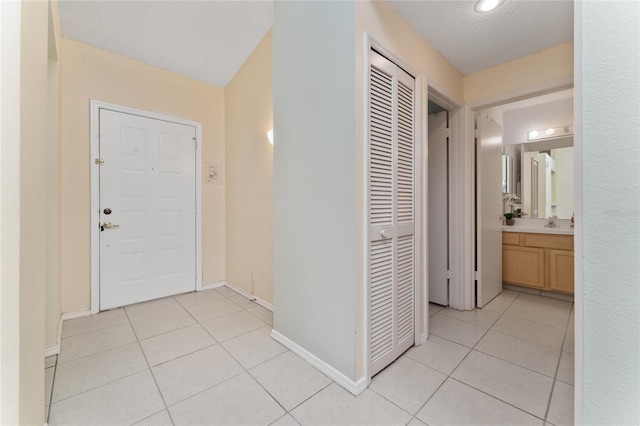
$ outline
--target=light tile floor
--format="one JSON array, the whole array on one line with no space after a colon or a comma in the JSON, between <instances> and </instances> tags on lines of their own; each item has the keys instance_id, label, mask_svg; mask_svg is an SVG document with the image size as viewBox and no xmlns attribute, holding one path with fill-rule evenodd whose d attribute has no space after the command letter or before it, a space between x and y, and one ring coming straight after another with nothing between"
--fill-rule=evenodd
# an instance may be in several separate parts
<instances>
[{"instance_id":1,"label":"light tile floor","mask_svg":"<svg viewBox=\"0 0 640 426\"><path fill-rule=\"evenodd\" d=\"M421 425L568 425L573 423L573 302L506 290L483 309L466 312L430 305L430 338L426 344L409 350L394 363L374 377L369 388L356 398L270 337L272 312L224 287L147 302L64 322L60 355L46 359L46 407L51 425L234 425L338 425L342 424Z\"/></svg>"}]
</instances>

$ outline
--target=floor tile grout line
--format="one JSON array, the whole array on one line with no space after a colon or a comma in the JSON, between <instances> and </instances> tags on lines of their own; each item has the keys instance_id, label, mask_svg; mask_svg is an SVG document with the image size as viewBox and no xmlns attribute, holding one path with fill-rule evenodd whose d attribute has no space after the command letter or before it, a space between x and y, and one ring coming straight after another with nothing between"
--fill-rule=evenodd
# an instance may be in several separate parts
<instances>
[{"instance_id":1,"label":"floor tile grout line","mask_svg":"<svg viewBox=\"0 0 640 426\"><path fill-rule=\"evenodd\" d=\"M464 382L453 377L454 373L469 355L474 351L476 347L479 343L485 337L488 332L492 330L495 325L502 317L506 315L506 311L511 307L522 293L518 293L511 301L507 306L504 312L502 312L498 318L484 336L480 339L478 341L465 357L451 373L449 377L453 380L457 381L476 390L513 407L528 414L532 415L537 418L540 418L534 415L519 407L517 407L509 402L503 400L494 395L489 394L489 393L484 391ZM501 358L493 357L499 359ZM504 360L502 361L509 362Z\"/></svg>"},{"instance_id":2,"label":"floor tile grout line","mask_svg":"<svg viewBox=\"0 0 640 426\"><path fill-rule=\"evenodd\" d=\"M565 332L563 336L563 340L560 351L560 356L558 360L550 394L548 400L544 418L545 423L546 423L549 413L553 395L558 379L557 377L559 372L560 364L562 360L562 355L566 338L568 328L570 320L570 315L566 322ZM570 308L570 314L573 307L573 302Z\"/></svg>"},{"instance_id":3,"label":"floor tile grout line","mask_svg":"<svg viewBox=\"0 0 640 426\"><path fill-rule=\"evenodd\" d=\"M550 328L558 330L560 330L563 328L553 326L529 319L520 317L515 315L507 314L505 311L505 316L512 318L514 318L531 323L544 326Z\"/></svg>"},{"instance_id":4,"label":"floor tile grout line","mask_svg":"<svg viewBox=\"0 0 640 426\"><path fill-rule=\"evenodd\" d=\"M471 388L492 398L499 401L528 415L535 417L536 419L544 421L544 419L522 408L517 406L510 402L504 400L483 390L462 381L454 377L450 377L450 379L455 381L461 384Z\"/></svg>"},{"instance_id":5,"label":"floor tile grout line","mask_svg":"<svg viewBox=\"0 0 640 426\"><path fill-rule=\"evenodd\" d=\"M456 366L438 388L427 400L416 413L414 417L421 421L423 421L417 417L419 413L437 393L446 381L450 379L472 388L492 398L502 402L524 413L525 413L545 422L547 416L551 398L557 377L558 369L564 346L564 340L566 340L566 333L570 319L570 315L567 321L567 326L563 338L563 343L559 352L558 363L555 376L552 380L552 388L549 397L549 401L546 408L544 418L541 418L525 410L499 398L484 391L461 381L452 376L459 367L469 355L475 350L479 352L485 353L475 348L484 338L489 331L494 331L502 334L509 335L496 330L493 328L498 321L503 316L512 317L506 313L510 306L514 304L518 297L524 293L520 292L515 298L513 298L502 313L499 313L499 317L481 338L476 343ZM490 354L485 354L492 357L529 370L539 374L545 377L551 378L550 377L534 371L527 368L492 355ZM518 338L547 348L549 347L528 340L521 337L508 335L512 337ZM460 343L438 335L434 334L439 337L454 343L460 344ZM559 350L555 348L549 348L557 351ZM469 324L477 325L478 324L470 323ZM468 348L466 345L461 345Z\"/></svg>"},{"instance_id":6,"label":"floor tile grout line","mask_svg":"<svg viewBox=\"0 0 640 426\"><path fill-rule=\"evenodd\" d=\"M470 353L474 351L475 351L490 357L507 363L512 365L523 369L552 380L556 380L552 377L529 368L513 362L508 360L503 359L499 357L482 351L474 348L470 352Z\"/></svg>"},{"instance_id":7,"label":"floor tile grout line","mask_svg":"<svg viewBox=\"0 0 640 426\"><path fill-rule=\"evenodd\" d=\"M292 413L293 411L320 393L332 385L337 383L333 380L332 379L327 377L328 378L330 382L326 385L301 402L295 406L290 410L287 410L287 413L290 415L300 424L300 423L295 417ZM320 372L320 373L324 375L324 373ZM315 370L318 371L319 373L319 370Z\"/></svg>"},{"instance_id":8,"label":"floor tile grout line","mask_svg":"<svg viewBox=\"0 0 640 426\"><path fill-rule=\"evenodd\" d=\"M244 370L219 382L204 389L200 390L192 395L174 403L166 407L167 411L176 406L182 403L214 388L229 381L238 377L247 372L248 371Z\"/></svg>"},{"instance_id":9,"label":"floor tile grout line","mask_svg":"<svg viewBox=\"0 0 640 426\"><path fill-rule=\"evenodd\" d=\"M74 334L70 336L61 337L61 345L64 340L65 340L88 334L99 331L101 331L118 326L128 323L124 321L121 321L123 322L112 324L107 326L94 329L75 334Z\"/></svg>"},{"instance_id":10,"label":"floor tile grout line","mask_svg":"<svg viewBox=\"0 0 640 426\"><path fill-rule=\"evenodd\" d=\"M514 405L509 402L503 400L494 395L490 395L490 394L484 391L464 382L453 377L450 378L471 387L475 389L507 404L522 411L531 415L539 419L541 418L521 408ZM485 334L474 346L467 356L475 350L486 355L499 360L503 361L521 368L523 368L541 375L545 377L550 377L534 371L520 365L514 363L489 354L485 354L485 353L481 351L476 349L476 347L481 340L487 335ZM526 293L520 292L511 302L500 316L494 324L495 325L503 316L508 317L512 317L506 313L508 309L512 306L521 295ZM500 332L497 330L493 330L493 326L488 331ZM455 368L451 374L455 373ZM513 337L518 337L516 336L510 336ZM502 333L505 334L507 333ZM527 339L522 339L525 340ZM534 343L536 342L531 342ZM543 346L545 345L540 345ZM553 387L553 382L552 385ZM543 420L545 419L540 419Z\"/></svg>"},{"instance_id":11,"label":"floor tile grout line","mask_svg":"<svg viewBox=\"0 0 640 426\"><path fill-rule=\"evenodd\" d=\"M73 398L86 393L114 383L127 378L131 377L135 375L143 372L149 368L144 368L137 371L125 375L93 387L83 390L79 392L56 401L52 401L52 404L56 404ZM53 391L52 394L53 397Z\"/></svg>"},{"instance_id":12,"label":"floor tile grout line","mask_svg":"<svg viewBox=\"0 0 640 426\"><path fill-rule=\"evenodd\" d=\"M98 331L124 324L128 323L128 319L126 320L123 319L118 322L108 324L110 325L101 326L97 328L79 332L75 334L67 336L61 335L61 340L69 339L75 337ZM110 312L120 310L124 312L124 308L115 308L110 310L100 312L77 318L63 320L63 335L64 333L64 324L69 321L78 320L88 320L88 319L102 314L106 312Z\"/></svg>"},{"instance_id":13,"label":"floor tile grout line","mask_svg":"<svg viewBox=\"0 0 640 426\"><path fill-rule=\"evenodd\" d=\"M453 375L460 366L475 349L475 348L488 332L492 330L493 326L485 331L485 333L476 343L456 366L438 388L428 399L421 407L416 414L416 416L423 409L438 391L444 384L447 380L451 379L470 387L492 398L502 402L519 410L540 419L540 417L526 411L512 404L486 392L471 385L456 379ZM518 294L511 302L507 307L507 308L512 305L519 295ZM504 315L504 311L494 323L494 325ZM495 358L501 360L501 359L494 356L491 357ZM503 360L502 361L508 362L510 361ZM517 364L510 363L517 366ZM462 345L464 346L468 348L468 346ZM525 368L520 366L518 367ZM478 351L482 353L484 352ZM490 356L490 354L486 354Z\"/></svg>"},{"instance_id":14,"label":"floor tile grout line","mask_svg":"<svg viewBox=\"0 0 640 426\"><path fill-rule=\"evenodd\" d=\"M249 370L246 370L246 372L253 381L258 384L258 386L264 390L285 412L287 415L289 412L275 396L268 390L263 385L257 378L253 376ZM271 359L275 359L275 356L274 358Z\"/></svg>"},{"instance_id":15,"label":"floor tile grout line","mask_svg":"<svg viewBox=\"0 0 640 426\"><path fill-rule=\"evenodd\" d=\"M444 309L433 315L435 315L440 314L449 318L455 319L464 322L484 328L491 328L495 323L501 315L501 314L491 311L483 311L486 312L490 312L494 314L497 314L498 316L492 323L489 327L470 321L463 319L457 318L453 316L448 315L444 313L445 309ZM461 312L474 312L472 311L458 311ZM482 312L482 308L475 308L478 309Z\"/></svg>"},{"instance_id":16,"label":"floor tile grout line","mask_svg":"<svg viewBox=\"0 0 640 426\"><path fill-rule=\"evenodd\" d=\"M51 386L51 391L49 397L48 404L46 404L47 410L45 414L45 423L48 423L49 418L51 410L53 396L53 392L55 384L56 373L57 363L57 357L56 355L56 360L53 366L48 368L54 368Z\"/></svg>"},{"instance_id":17,"label":"floor tile grout line","mask_svg":"<svg viewBox=\"0 0 640 426\"><path fill-rule=\"evenodd\" d=\"M137 338L139 342L145 341L177 331L194 326L194 325L200 324L196 322L196 323L178 327L164 332L141 338L137 335L137 331L136 334ZM134 327L134 331L135 333L135 329Z\"/></svg>"},{"instance_id":18,"label":"floor tile grout line","mask_svg":"<svg viewBox=\"0 0 640 426\"><path fill-rule=\"evenodd\" d=\"M255 368L268 362L276 358L285 354L290 351L285 347L285 351L259 363L254 366L247 368L237 359L233 355L222 343L224 342L222 341L218 343L224 351L241 367L244 371L232 377L237 377L242 374L246 373L286 412L282 417L288 414L293 417L289 410L286 409L275 396L274 396L251 374L250 370ZM292 408L292 410L296 408L300 405L308 400L327 387L331 385L334 381L329 378L330 383L312 395L304 401ZM225 342L252 332L262 327L252 330L246 332L240 335L225 340ZM272 329L273 327L262 319L254 315L257 319L264 323ZM217 386L231 379L230 378L213 386L208 388L207 390ZM203 328L215 341L215 337L203 326ZM243 310L248 312L249 314L253 315L252 313L247 311L255 307L252 306L251 308L243 308ZM203 324L196 319L201 326ZM196 394L191 396L187 399L194 397ZM243 296L242 294L238 293L238 295ZM277 421L278 419L274 420Z\"/></svg>"},{"instance_id":19,"label":"floor tile grout line","mask_svg":"<svg viewBox=\"0 0 640 426\"><path fill-rule=\"evenodd\" d=\"M176 299L176 297L193 294L202 294L211 291L215 291L215 289L208 289L210 290L205 290L186 293L184 293L177 295L172 296L180 306L184 309L188 308L189 307L196 306L220 300L228 299L229 297L225 296L220 293L216 291L217 294L220 295L220 298L202 301L192 304L185 306Z\"/></svg>"},{"instance_id":20,"label":"floor tile grout line","mask_svg":"<svg viewBox=\"0 0 640 426\"><path fill-rule=\"evenodd\" d=\"M165 407L165 408L154 413L140 420L138 420L134 423L130 424L130 426L134 426L139 423L163 412L163 411L167 411L167 415L168 414L173 425L175 426L175 423L171 417L168 408Z\"/></svg>"},{"instance_id":21,"label":"floor tile grout line","mask_svg":"<svg viewBox=\"0 0 640 426\"><path fill-rule=\"evenodd\" d=\"M177 302L177 306L174 308L157 312L150 314L146 314L142 316L138 316L134 318L129 317L130 314L126 308L124 308L126 314L133 328L133 323L141 319L144 320L153 319L162 315L170 314L176 312L180 310L187 310ZM162 300L161 298L157 300Z\"/></svg>"},{"instance_id":22,"label":"floor tile grout line","mask_svg":"<svg viewBox=\"0 0 640 426\"><path fill-rule=\"evenodd\" d=\"M135 330L131 327L133 331L136 338L136 342L130 342L124 345L109 349L104 351L98 352L95 355L106 352L113 349L117 349L121 348L130 344L136 343L147 365L147 368L129 374L99 385L67 397L62 399L55 402L56 404L63 401L70 399L88 392L98 389L102 387L130 377L140 373L148 369L153 377L148 361L141 346L136 334L135 335ZM125 314L130 325L130 320L125 310ZM162 395L158 389L159 392L162 399ZM55 380L55 374L54 376L54 382ZM167 408L165 403L165 409ZM83 358L88 358L88 356ZM69 362L76 361L74 360ZM155 384L155 377L154 382ZM52 395L53 397L53 390ZM156 385L157 388L157 382ZM163 401L164 404L164 398Z\"/></svg>"},{"instance_id":23,"label":"floor tile grout line","mask_svg":"<svg viewBox=\"0 0 640 426\"><path fill-rule=\"evenodd\" d=\"M368 388L368 390L369 390L385 400L410 416L416 416L413 414L405 408L402 407L395 402L391 400L377 391L373 390L375 389Z\"/></svg>"},{"instance_id":24,"label":"floor tile grout line","mask_svg":"<svg viewBox=\"0 0 640 426\"><path fill-rule=\"evenodd\" d=\"M72 359L73 360L66 361L61 363L56 366L58 367L63 366L71 363L104 353L112 350L119 349L125 346L137 342L137 337L136 340L123 343L116 345L118 346L111 347L107 349L101 350L97 352L87 355Z\"/></svg>"},{"instance_id":25,"label":"floor tile grout line","mask_svg":"<svg viewBox=\"0 0 640 426\"><path fill-rule=\"evenodd\" d=\"M172 423L175 425L175 422L172 417L169 411L168 406L156 380L155 375L154 375L148 360L140 341L136 333L134 328L134 333L136 337L138 346L147 365L147 369L149 372L156 387L156 389L167 412ZM125 309L125 313L131 324L131 320L128 313ZM138 422L144 419L142 419L135 421ZM133 325L131 325L131 326L133 330Z\"/></svg>"},{"instance_id":26,"label":"floor tile grout line","mask_svg":"<svg viewBox=\"0 0 640 426\"><path fill-rule=\"evenodd\" d=\"M81 334L87 334L96 331L105 330L103 329L114 327L114 326L128 324L133 332L134 336L136 340L125 344L97 352L93 354L78 358L61 364L62 365L76 361L81 359L86 358L106 352L110 350L117 349L125 346L131 344L136 343L141 352L147 366L147 368L141 370L136 372L119 378L115 380L109 381L108 383L104 383L99 386L94 387L83 391L74 395L67 397L55 402L58 403L63 401L85 393L116 382L127 378L140 373L148 369L153 379L159 394L164 405L164 410L166 410L170 417L171 421L175 424L172 417L167 404L156 380L155 376L144 351L141 345L141 341L138 336L132 323L126 308L122 308L124 313L127 320L126 322L124 321L121 323L90 331L86 333ZM189 312L181 305L176 301L179 305L179 308L184 310L188 314L196 321L196 324L200 326L207 334L209 334L216 343L189 353L173 359L167 362L173 361L174 360L194 353L200 350L217 345L219 345L233 358L244 371L248 373L248 370L229 353L215 338L205 329L199 321L192 316L190 312ZM49 412L53 403L51 400L53 396L53 383L52 385L52 389L50 402L49 407ZM249 308L245 308L236 303L232 301L230 301L244 310L246 310ZM256 318L265 324L266 327L270 324L265 323L261 318ZM56 357L56 363L54 367L58 367L58 360L59 356ZM183 327L171 331L175 331L187 327ZM170 311L166 312L173 312L179 310L177 309ZM232 378L242 374L242 372L232 377ZM54 374L53 380L55 383L55 369ZM196 395L193 395L185 399L186 400ZM151 338L151 337L143 339L143 341ZM228 379L217 384L226 382ZM226 299L230 297L222 296ZM172 295L168 297L174 298ZM159 364L157 366L164 364L165 363ZM213 387L218 386L217 385L211 386ZM170 332L169 332L161 334L166 334ZM207 390L211 388L210 386ZM151 415L158 414L155 413ZM250 308L254 308L253 306ZM270 358L270 360L274 358ZM263 362L267 362L268 360ZM235 296L229 296L234 297ZM250 332L245 333L246 334ZM220 300L222 299L217 299ZM251 330L254 331L256 330ZM72 337L74 336L69 336ZM156 336L151 336L154 337ZM240 336L235 336L238 337Z\"/></svg>"}]
</instances>

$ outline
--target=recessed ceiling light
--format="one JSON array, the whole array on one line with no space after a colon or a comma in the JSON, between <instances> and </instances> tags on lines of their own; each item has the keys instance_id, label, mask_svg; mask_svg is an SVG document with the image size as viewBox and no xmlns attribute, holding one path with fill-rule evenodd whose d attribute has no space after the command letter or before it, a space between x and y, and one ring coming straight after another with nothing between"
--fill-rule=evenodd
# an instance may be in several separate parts
<instances>
[{"instance_id":1,"label":"recessed ceiling light","mask_svg":"<svg viewBox=\"0 0 640 426\"><path fill-rule=\"evenodd\" d=\"M535 130L529 132L529 139L534 139L538 137L539 136L539 132Z\"/></svg>"},{"instance_id":2,"label":"recessed ceiling light","mask_svg":"<svg viewBox=\"0 0 640 426\"><path fill-rule=\"evenodd\" d=\"M480 13L484 12L488 12L495 9L496 8L501 5L504 1L505 0L480 0L476 3L475 8L475 10Z\"/></svg>"},{"instance_id":3,"label":"recessed ceiling light","mask_svg":"<svg viewBox=\"0 0 640 426\"><path fill-rule=\"evenodd\" d=\"M555 133L555 129L551 128L547 128L549 129L546 129L545 133L550 136L554 134Z\"/></svg>"}]
</instances>

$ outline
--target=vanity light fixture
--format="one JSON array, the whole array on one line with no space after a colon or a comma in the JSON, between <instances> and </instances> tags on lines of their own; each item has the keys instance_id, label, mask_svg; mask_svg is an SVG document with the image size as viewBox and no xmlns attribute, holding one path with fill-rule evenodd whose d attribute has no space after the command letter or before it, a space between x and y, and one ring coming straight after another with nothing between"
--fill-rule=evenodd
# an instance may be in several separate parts
<instances>
[{"instance_id":1,"label":"vanity light fixture","mask_svg":"<svg viewBox=\"0 0 640 426\"><path fill-rule=\"evenodd\" d=\"M269 141L272 145L274 144L273 133L273 129L272 129L267 132L267 136Z\"/></svg>"},{"instance_id":2,"label":"vanity light fixture","mask_svg":"<svg viewBox=\"0 0 640 426\"><path fill-rule=\"evenodd\" d=\"M530 141L538 140L551 139L573 135L573 125L565 125L567 126L551 127L546 129L534 130L527 132L527 140Z\"/></svg>"},{"instance_id":3,"label":"vanity light fixture","mask_svg":"<svg viewBox=\"0 0 640 426\"><path fill-rule=\"evenodd\" d=\"M493 10L499 6L505 1L503 0L480 0L476 3L475 7L475 11L479 13L489 12L489 11Z\"/></svg>"}]
</instances>

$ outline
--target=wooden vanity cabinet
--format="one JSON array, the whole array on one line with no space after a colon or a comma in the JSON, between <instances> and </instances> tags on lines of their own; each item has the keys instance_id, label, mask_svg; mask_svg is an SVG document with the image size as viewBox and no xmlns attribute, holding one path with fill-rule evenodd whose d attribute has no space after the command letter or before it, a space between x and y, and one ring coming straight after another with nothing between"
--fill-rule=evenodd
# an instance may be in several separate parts
<instances>
[{"instance_id":1,"label":"wooden vanity cabinet","mask_svg":"<svg viewBox=\"0 0 640 426\"><path fill-rule=\"evenodd\" d=\"M535 288L540 290L553 291L574 294L573 235L559 235L509 232L503 232L503 282L511 284Z\"/></svg>"}]
</instances>

